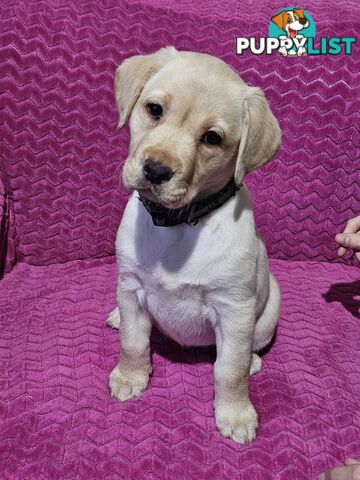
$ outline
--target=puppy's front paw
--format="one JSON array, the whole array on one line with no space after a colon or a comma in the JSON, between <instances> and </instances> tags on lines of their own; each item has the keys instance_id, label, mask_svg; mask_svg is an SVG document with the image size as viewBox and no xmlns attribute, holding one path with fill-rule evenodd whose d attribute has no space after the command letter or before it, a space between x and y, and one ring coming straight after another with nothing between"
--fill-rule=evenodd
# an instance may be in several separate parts
<instances>
[{"instance_id":1,"label":"puppy's front paw","mask_svg":"<svg viewBox=\"0 0 360 480\"><path fill-rule=\"evenodd\" d=\"M134 370L124 373L120 370L118 364L112 371L109 377L109 384L111 395L121 401L125 401L140 395L146 388L148 384L149 380L149 373L142 371L136 371Z\"/></svg>"},{"instance_id":2,"label":"puppy's front paw","mask_svg":"<svg viewBox=\"0 0 360 480\"><path fill-rule=\"evenodd\" d=\"M215 409L215 415L217 427L224 437L233 439L235 441L242 444L250 442L254 440L256 436L256 431L258 424L257 414L251 402L249 401L245 404L241 402L234 404L219 404Z\"/></svg>"}]
</instances>

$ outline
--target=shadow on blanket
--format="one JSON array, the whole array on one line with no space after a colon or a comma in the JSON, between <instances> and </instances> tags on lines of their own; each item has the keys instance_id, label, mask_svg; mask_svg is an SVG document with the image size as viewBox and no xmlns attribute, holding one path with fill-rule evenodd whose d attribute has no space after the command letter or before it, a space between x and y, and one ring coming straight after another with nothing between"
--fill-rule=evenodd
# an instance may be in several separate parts
<instances>
[{"instance_id":1,"label":"shadow on blanket","mask_svg":"<svg viewBox=\"0 0 360 480\"><path fill-rule=\"evenodd\" d=\"M327 293L322 295L327 303L334 302L340 302L355 318L360 318L360 281L353 281L355 282L343 283L335 283L331 285Z\"/></svg>"}]
</instances>

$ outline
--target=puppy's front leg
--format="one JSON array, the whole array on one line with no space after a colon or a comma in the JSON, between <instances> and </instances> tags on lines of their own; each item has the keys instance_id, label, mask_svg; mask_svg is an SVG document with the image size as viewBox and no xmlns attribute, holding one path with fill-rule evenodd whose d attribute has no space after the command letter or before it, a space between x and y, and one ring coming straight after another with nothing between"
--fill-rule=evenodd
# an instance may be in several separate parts
<instances>
[{"instance_id":1,"label":"puppy's front leg","mask_svg":"<svg viewBox=\"0 0 360 480\"><path fill-rule=\"evenodd\" d=\"M109 384L112 396L121 401L125 401L130 399L135 396L139 396L145 389L148 383L151 371L150 348L150 335L152 326L152 322L150 317L140 306L135 292L125 290L119 287L118 302L121 320L119 332L120 332L120 358L118 363L112 371L109 378Z\"/></svg>"},{"instance_id":2,"label":"puppy's front leg","mask_svg":"<svg viewBox=\"0 0 360 480\"><path fill-rule=\"evenodd\" d=\"M257 414L249 398L248 391L248 384L252 353L251 348L254 329L254 307L252 301L235 310L224 312L225 316L215 328L217 353L217 357L214 367L215 398L214 402L216 423L219 430L225 437L230 438L240 443L246 443L255 439L258 423Z\"/></svg>"}]
</instances>

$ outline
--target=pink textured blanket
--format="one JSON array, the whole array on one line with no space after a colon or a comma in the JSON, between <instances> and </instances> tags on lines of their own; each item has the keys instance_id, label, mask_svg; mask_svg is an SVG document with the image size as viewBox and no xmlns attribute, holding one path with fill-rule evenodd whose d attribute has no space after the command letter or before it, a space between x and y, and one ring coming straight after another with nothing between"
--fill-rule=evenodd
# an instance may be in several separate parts
<instances>
[{"instance_id":1,"label":"pink textured blanket","mask_svg":"<svg viewBox=\"0 0 360 480\"><path fill-rule=\"evenodd\" d=\"M349 217L359 214L360 76L358 44L351 56L345 55L285 59L277 55L235 55L236 36L266 36L272 15L287 4L266 1L199 0L3 0L0 11L0 276L7 271L0 285L0 480L315 480L320 471L339 464L348 456L360 458L360 360L359 267L353 258L337 259L334 238ZM144 396L123 405L110 398L107 385L108 375L118 358L118 334L104 325L107 314L115 305L116 271L114 256L115 235L128 194L119 186L119 173L128 148L128 134L116 132L117 116L113 94L113 76L116 66L127 56L154 51L165 45L214 54L228 62L248 83L263 88L283 131L283 145L276 159L246 179L254 200L256 221L271 256L271 269L281 284L283 302L278 333L272 349L263 357L263 372L251 378L250 394L261 419L256 441L244 447L222 438L216 429L212 411L214 350L184 350L155 332L152 340L154 375ZM360 7L356 0L305 0L298 6L308 10L315 20L318 37L356 37L359 31Z\"/></svg>"},{"instance_id":2,"label":"pink textured blanket","mask_svg":"<svg viewBox=\"0 0 360 480\"><path fill-rule=\"evenodd\" d=\"M154 372L149 386L143 396L122 404L110 397L107 384L109 372L118 360L118 333L105 325L105 320L115 301L116 265L114 261L81 261L42 267L19 264L2 282L0 329L1 390L0 395L0 452L1 478L19 480L121 479L238 480L315 480L319 472L328 467L338 465L346 456L360 457L360 373L359 356L360 352L359 271L356 267L299 261L290 262L274 259L269 265L279 281L284 296L278 332L272 348L263 358L263 370L250 380L250 396L259 414L260 422L257 439L251 444L242 446L224 438L217 432L212 411L214 349L183 350L174 343L155 332L152 339Z\"/></svg>"}]
</instances>

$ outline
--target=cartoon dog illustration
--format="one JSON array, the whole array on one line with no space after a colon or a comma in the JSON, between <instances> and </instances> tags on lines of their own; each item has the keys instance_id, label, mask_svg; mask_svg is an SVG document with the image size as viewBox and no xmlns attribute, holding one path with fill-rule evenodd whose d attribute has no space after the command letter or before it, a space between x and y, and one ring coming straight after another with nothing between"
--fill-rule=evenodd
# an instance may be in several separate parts
<instances>
[{"instance_id":1,"label":"cartoon dog illustration","mask_svg":"<svg viewBox=\"0 0 360 480\"><path fill-rule=\"evenodd\" d=\"M272 20L279 28L287 33L287 36L281 36L278 38L289 38L293 39L295 38L300 39L304 37L304 36L298 33L300 31L305 28L309 27L309 20L305 17L304 10L300 9L293 9L295 10L282 11L273 17L272 16ZM299 47L297 53L294 49L288 50L284 47L280 47L279 51L283 56L290 55L296 55L300 56L306 54L306 49L303 47Z\"/></svg>"}]
</instances>

